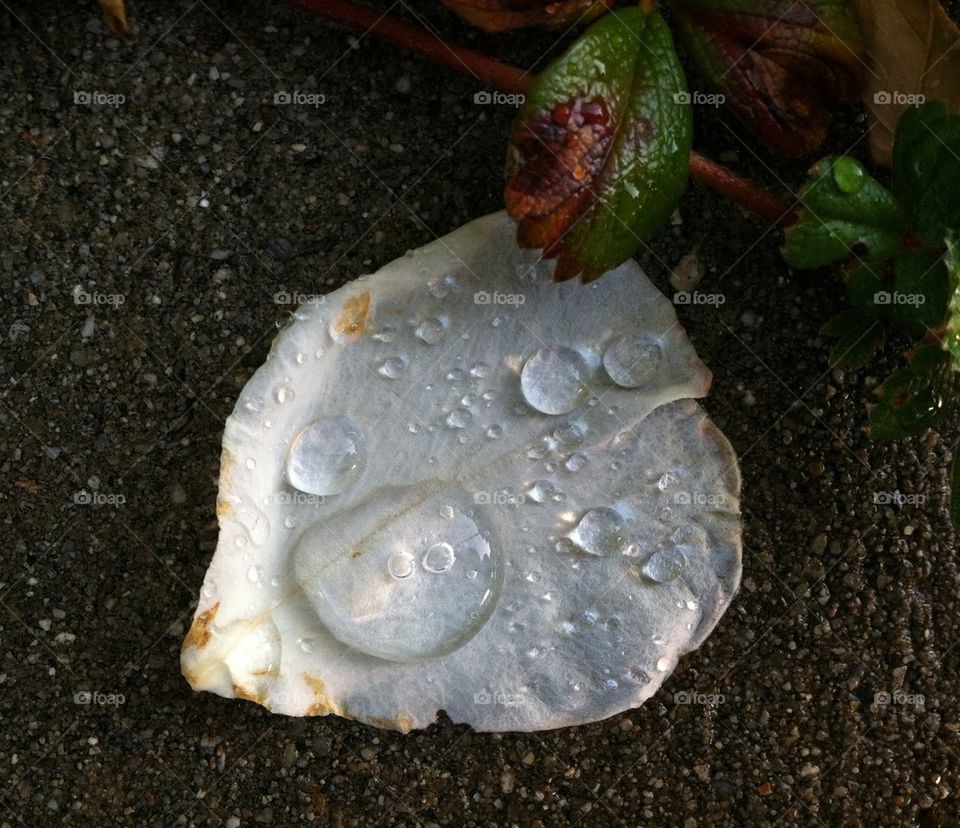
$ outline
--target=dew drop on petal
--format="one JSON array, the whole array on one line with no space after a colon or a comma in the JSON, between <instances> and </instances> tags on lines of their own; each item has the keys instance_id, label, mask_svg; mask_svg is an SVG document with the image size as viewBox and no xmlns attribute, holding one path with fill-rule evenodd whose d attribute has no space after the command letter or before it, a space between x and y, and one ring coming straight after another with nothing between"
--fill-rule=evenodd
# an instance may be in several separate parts
<instances>
[{"instance_id":1,"label":"dew drop on petal","mask_svg":"<svg viewBox=\"0 0 960 828\"><path fill-rule=\"evenodd\" d=\"M653 553L643 566L642 571L645 576L656 583L667 583L676 579L683 571L685 564L685 559L683 554L673 547L662 547Z\"/></svg>"},{"instance_id":2,"label":"dew drop on petal","mask_svg":"<svg viewBox=\"0 0 960 828\"><path fill-rule=\"evenodd\" d=\"M455 561L455 556L454 551L451 545L444 542L433 544L426 552L423 558L423 565L426 570L433 573L442 573L451 569Z\"/></svg>"},{"instance_id":3,"label":"dew drop on petal","mask_svg":"<svg viewBox=\"0 0 960 828\"><path fill-rule=\"evenodd\" d=\"M443 338L445 331L442 323L439 319L434 318L423 320L417 327L415 332L417 337L422 341L428 345L435 345Z\"/></svg>"},{"instance_id":4,"label":"dew drop on petal","mask_svg":"<svg viewBox=\"0 0 960 828\"><path fill-rule=\"evenodd\" d=\"M600 507L591 510L584 514L577 527L575 540L582 549L591 554L600 556L619 551L622 547L624 542L622 517L615 509L608 507Z\"/></svg>"},{"instance_id":5,"label":"dew drop on petal","mask_svg":"<svg viewBox=\"0 0 960 828\"><path fill-rule=\"evenodd\" d=\"M398 552L391 556L388 562L388 568L389 574L395 578L400 579L409 577L414 572L415 562L413 556L406 552Z\"/></svg>"},{"instance_id":6,"label":"dew drop on petal","mask_svg":"<svg viewBox=\"0 0 960 828\"><path fill-rule=\"evenodd\" d=\"M586 383L589 373L588 365L582 356L571 348L563 346L548 346L538 350L528 358L521 372L521 389L526 402L541 413L550 414L562 414L573 410L582 400L587 393Z\"/></svg>"},{"instance_id":7,"label":"dew drop on petal","mask_svg":"<svg viewBox=\"0 0 960 828\"><path fill-rule=\"evenodd\" d=\"M296 488L309 494L322 495L331 495L343 492L358 480L366 465L365 440L360 428L344 417L316 421L305 428L292 442L288 452L286 464L286 479Z\"/></svg>"},{"instance_id":8,"label":"dew drop on petal","mask_svg":"<svg viewBox=\"0 0 960 828\"><path fill-rule=\"evenodd\" d=\"M662 349L653 337L643 332L635 332L614 338L607 346L603 355L603 365L609 377L619 386L629 388L638 387L650 381L655 375L662 361Z\"/></svg>"},{"instance_id":9,"label":"dew drop on petal","mask_svg":"<svg viewBox=\"0 0 960 828\"><path fill-rule=\"evenodd\" d=\"M400 378L404 372L405 364L403 358L394 356L388 358L382 362L378 369L378 373L385 378L393 380Z\"/></svg>"}]
</instances>

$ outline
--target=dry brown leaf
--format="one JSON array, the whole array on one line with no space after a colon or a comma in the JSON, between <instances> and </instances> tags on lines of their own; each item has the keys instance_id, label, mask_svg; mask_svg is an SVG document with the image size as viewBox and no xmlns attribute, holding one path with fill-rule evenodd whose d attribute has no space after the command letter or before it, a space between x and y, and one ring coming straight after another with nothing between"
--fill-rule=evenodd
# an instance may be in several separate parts
<instances>
[{"instance_id":1,"label":"dry brown leaf","mask_svg":"<svg viewBox=\"0 0 960 828\"><path fill-rule=\"evenodd\" d=\"M851 5L866 40L869 71L864 100L871 120L870 149L875 163L890 167L894 132L902 114L910 107L929 99L943 101L952 112L960 113L960 31L936 0L851 0Z\"/></svg>"},{"instance_id":2,"label":"dry brown leaf","mask_svg":"<svg viewBox=\"0 0 960 828\"><path fill-rule=\"evenodd\" d=\"M133 39L134 34L128 24L125 11L124 0L99 0L106 24L113 34L126 39Z\"/></svg>"}]
</instances>

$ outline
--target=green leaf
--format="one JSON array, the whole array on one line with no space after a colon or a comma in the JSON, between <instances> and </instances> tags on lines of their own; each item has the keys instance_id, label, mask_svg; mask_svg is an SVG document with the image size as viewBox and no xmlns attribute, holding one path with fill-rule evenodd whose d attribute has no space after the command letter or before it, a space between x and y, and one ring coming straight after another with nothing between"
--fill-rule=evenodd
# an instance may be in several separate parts
<instances>
[{"instance_id":1,"label":"green leaf","mask_svg":"<svg viewBox=\"0 0 960 828\"><path fill-rule=\"evenodd\" d=\"M824 335L840 337L831 351L830 358L830 366L852 370L866 366L884 342L884 329L877 315L854 309L842 312L829 321L821 330Z\"/></svg>"},{"instance_id":2,"label":"green leaf","mask_svg":"<svg viewBox=\"0 0 960 828\"><path fill-rule=\"evenodd\" d=\"M942 246L949 233L960 231L960 117L949 114L941 102L929 102L921 107L908 111L899 122L895 137L893 165L893 188L896 196L910 217L915 228L925 241L938 248Z\"/></svg>"},{"instance_id":3,"label":"green leaf","mask_svg":"<svg viewBox=\"0 0 960 828\"><path fill-rule=\"evenodd\" d=\"M788 263L797 269L809 269L846 259L855 253L862 260L882 260L890 257L900 248L906 229L905 216L891 193L868 174L860 163L844 155L822 159L811 169L811 177L801 192L802 208L797 222L786 231L786 243L782 252Z\"/></svg>"},{"instance_id":4,"label":"green leaf","mask_svg":"<svg viewBox=\"0 0 960 828\"><path fill-rule=\"evenodd\" d=\"M604 16L534 81L511 133L505 197L508 212L518 223L518 241L522 247L544 248L544 258L557 258L557 280L582 275L586 282L619 265L670 218L687 181L692 135L692 118L686 82L669 30L659 13L643 8L625 8Z\"/></svg>"},{"instance_id":5,"label":"green leaf","mask_svg":"<svg viewBox=\"0 0 960 828\"><path fill-rule=\"evenodd\" d=\"M940 252L926 249L902 252L894 258L893 266L894 274L892 290L881 292L887 316L890 320L916 338L921 338L929 331L941 327L947 310L948 276L946 265Z\"/></svg>"},{"instance_id":6,"label":"green leaf","mask_svg":"<svg viewBox=\"0 0 960 828\"><path fill-rule=\"evenodd\" d=\"M946 350L951 354L955 370L960 370L960 245L952 238L948 238L948 251L944 261L948 274L948 308L943 337L943 343Z\"/></svg>"},{"instance_id":7,"label":"green leaf","mask_svg":"<svg viewBox=\"0 0 960 828\"><path fill-rule=\"evenodd\" d=\"M908 366L892 374L878 390L879 401L870 412L870 434L878 440L893 440L922 433L940 423L954 408L957 402L957 375L952 369L950 356L937 345L924 345L913 352Z\"/></svg>"}]
</instances>

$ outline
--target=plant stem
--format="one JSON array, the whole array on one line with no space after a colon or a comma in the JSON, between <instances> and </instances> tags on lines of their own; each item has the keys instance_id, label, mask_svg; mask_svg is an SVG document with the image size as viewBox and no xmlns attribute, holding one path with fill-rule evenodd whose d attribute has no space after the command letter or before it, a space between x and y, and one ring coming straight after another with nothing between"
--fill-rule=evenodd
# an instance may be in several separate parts
<instances>
[{"instance_id":1,"label":"plant stem","mask_svg":"<svg viewBox=\"0 0 960 828\"><path fill-rule=\"evenodd\" d=\"M345 0L279 0L286 5L311 11L333 20L364 31L413 52L441 63L509 93L524 93L534 78L528 73L471 49L451 44L426 29ZM788 227L797 220L796 212L789 203L722 165L694 151L690 161L690 176L696 181L714 189L746 209L781 227Z\"/></svg>"}]
</instances>

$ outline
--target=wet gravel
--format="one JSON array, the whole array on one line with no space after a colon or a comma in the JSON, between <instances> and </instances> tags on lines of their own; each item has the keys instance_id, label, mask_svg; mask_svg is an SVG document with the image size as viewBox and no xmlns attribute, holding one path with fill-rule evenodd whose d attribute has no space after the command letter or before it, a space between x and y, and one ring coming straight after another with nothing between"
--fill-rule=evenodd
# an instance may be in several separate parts
<instances>
[{"instance_id":1,"label":"wet gravel","mask_svg":"<svg viewBox=\"0 0 960 828\"><path fill-rule=\"evenodd\" d=\"M716 379L707 407L743 459L745 523L744 587L714 634L644 707L596 725L540 734L482 735L444 722L405 737L336 718L286 720L249 703L193 694L179 674L178 650L216 540L215 501L222 422L289 311L277 294L324 292L501 205L501 170L511 106L474 103L484 85L271 2L134 3L135 43L108 37L94 3L14 3L0 12L0 147L2 450L0 590L0 826L35 825L716 825L957 825L960 760L960 628L956 542L946 516L946 471L957 427L892 446L873 444L862 432L870 391L898 364L895 342L868 372L831 372L819 327L844 301L829 273L790 274L778 256L778 235L698 186L690 188L672 224L639 259L666 292L670 269L695 247L705 274L699 289L724 297L723 303L678 308L691 337ZM805 164L783 164L709 110L698 112L698 146L771 186L798 187ZM431 4L428 19L453 39L533 67L556 38L546 33L482 37ZM835 128L829 150L865 155L862 124L851 110ZM713 697L713 706L682 703L691 695Z\"/></svg>"}]
</instances>

